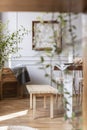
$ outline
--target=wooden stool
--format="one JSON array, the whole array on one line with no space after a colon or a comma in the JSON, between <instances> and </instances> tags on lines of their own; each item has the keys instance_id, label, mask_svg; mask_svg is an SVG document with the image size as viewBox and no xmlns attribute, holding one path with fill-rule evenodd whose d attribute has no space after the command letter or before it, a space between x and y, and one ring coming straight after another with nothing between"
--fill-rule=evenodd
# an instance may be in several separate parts
<instances>
[{"instance_id":1,"label":"wooden stool","mask_svg":"<svg viewBox=\"0 0 87 130\"><path fill-rule=\"evenodd\" d=\"M53 118L53 103L54 103L53 99L54 95L56 95L58 92L58 90L48 85L26 85L27 89L30 94L30 109L33 109L33 118L35 118L36 108L36 97L41 96L45 97L44 98L44 108L46 108L46 96L49 96L50 98L50 118Z\"/></svg>"}]
</instances>

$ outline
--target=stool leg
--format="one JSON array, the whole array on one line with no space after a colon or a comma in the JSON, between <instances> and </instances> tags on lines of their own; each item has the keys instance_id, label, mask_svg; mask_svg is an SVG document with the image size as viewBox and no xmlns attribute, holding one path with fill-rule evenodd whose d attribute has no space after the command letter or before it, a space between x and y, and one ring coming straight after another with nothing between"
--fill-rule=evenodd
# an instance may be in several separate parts
<instances>
[{"instance_id":1,"label":"stool leg","mask_svg":"<svg viewBox=\"0 0 87 130\"><path fill-rule=\"evenodd\" d=\"M31 92L30 95L30 109L34 108L33 107L32 100L33 97Z\"/></svg>"},{"instance_id":2,"label":"stool leg","mask_svg":"<svg viewBox=\"0 0 87 130\"><path fill-rule=\"evenodd\" d=\"M53 118L53 97L55 96L51 95L50 98L50 118Z\"/></svg>"},{"instance_id":3,"label":"stool leg","mask_svg":"<svg viewBox=\"0 0 87 130\"><path fill-rule=\"evenodd\" d=\"M46 96L44 96L44 108L46 108Z\"/></svg>"},{"instance_id":4,"label":"stool leg","mask_svg":"<svg viewBox=\"0 0 87 130\"><path fill-rule=\"evenodd\" d=\"M33 119L35 119L36 107L36 95L33 95Z\"/></svg>"}]
</instances>

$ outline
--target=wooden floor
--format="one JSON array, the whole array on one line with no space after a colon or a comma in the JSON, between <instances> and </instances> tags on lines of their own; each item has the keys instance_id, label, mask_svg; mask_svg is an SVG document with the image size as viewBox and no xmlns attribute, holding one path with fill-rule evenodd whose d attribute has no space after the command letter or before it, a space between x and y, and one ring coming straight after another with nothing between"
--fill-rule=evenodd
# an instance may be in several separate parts
<instances>
[{"instance_id":1,"label":"wooden floor","mask_svg":"<svg viewBox=\"0 0 87 130\"><path fill-rule=\"evenodd\" d=\"M64 111L61 103L57 106L55 102L54 104L54 118L52 119L49 118L49 100L48 98L47 104L48 104L46 109L43 108L43 105L42 98L38 98L37 101L38 106L37 109L36 115L36 119L33 119L32 116L32 110L29 109L29 98L24 98L26 99L8 99L10 100L5 99L0 101L0 126L12 125L16 125L29 126L34 128L38 128L40 130L71 130L72 126L69 122L65 121L63 115L64 115Z\"/></svg>"}]
</instances>

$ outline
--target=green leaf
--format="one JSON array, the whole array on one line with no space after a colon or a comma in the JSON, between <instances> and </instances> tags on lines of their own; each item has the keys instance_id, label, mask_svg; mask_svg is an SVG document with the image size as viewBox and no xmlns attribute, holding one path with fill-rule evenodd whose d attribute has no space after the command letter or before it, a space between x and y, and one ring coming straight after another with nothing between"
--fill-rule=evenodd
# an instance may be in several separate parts
<instances>
[{"instance_id":1,"label":"green leaf","mask_svg":"<svg viewBox=\"0 0 87 130\"><path fill-rule=\"evenodd\" d=\"M52 79L52 82L56 83L56 80L54 79Z\"/></svg>"},{"instance_id":2,"label":"green leaf","mask_svg":"<svg viewBox=\"0 0 87 130\"><path fill-rule=\"evenodd\" d=\"M76 26L74 25L70 26L74 29L76 29Z\"/></svg>"},{"instance_id":3,"label":"green leaf","mask_svg":"<svg viewBox=\"0 0 87 130\"><path fill-rule=\"evenodd\" d=\"M49 73L48 75L46 72L45 77L49 77Z\"/></svg>"},{"instance_id":4,"label":"green leaf","mask_svg":"<svg viewBox=\"0 0 87 130\"><path fill-rule=\"evenodd\" d=\"M40 58L42 63L43 61L44 63L44 57L42 56Z\"/></svg>"},{"instance_id":5,"label":"green leaf","mask_svg":"<svg viewBox=\"0 0 87 130\"><path fill-rule=\"evenodd\" d=\"M70 95L70 93L68 92L64 92L65 94Z\"/></svg>"},{"instance_id":6,"label":"green leaf","mask_svg":"<svg viewBox=\"0 0 87 130\"><path fill-rule=\"evenodd\" d=\"M52 65L48 64L47 63L46 68L48 68Z\"/></svg>"},{"instance_id":7,"label":"green leaf","mask_svg":"<svg viewBox=\"0 0 87 130\"><path fill-rule=\"evenodd\" d=\"M68 118L68 117L65 113L64 118L66 121Z\"/></svg>"}]
</instances>

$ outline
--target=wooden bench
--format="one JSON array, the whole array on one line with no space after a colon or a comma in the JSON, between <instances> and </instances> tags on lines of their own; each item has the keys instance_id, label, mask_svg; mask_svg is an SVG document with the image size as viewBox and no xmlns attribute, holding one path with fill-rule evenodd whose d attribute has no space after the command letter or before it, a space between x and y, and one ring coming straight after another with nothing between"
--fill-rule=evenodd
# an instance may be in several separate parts
<instances>
[{"instance_id":1,"label":"wooden bench","mask_svg":"<svg viewBox=\"0 0 87 130\"><path fill-rule=\"evenodd\" d=\"M50 98L50 118L53 118L53 106L54 100L53 102L54 95L58 94L58 90L57 89L52 87L49 85L26 85L28 91L30 95L30 109L33 109L33 118L35 118L36 108L36 97L41 96L45 97L44 98L44 108L46 108L46 96L49 96Z\"/></svg>"}]
</instances>

